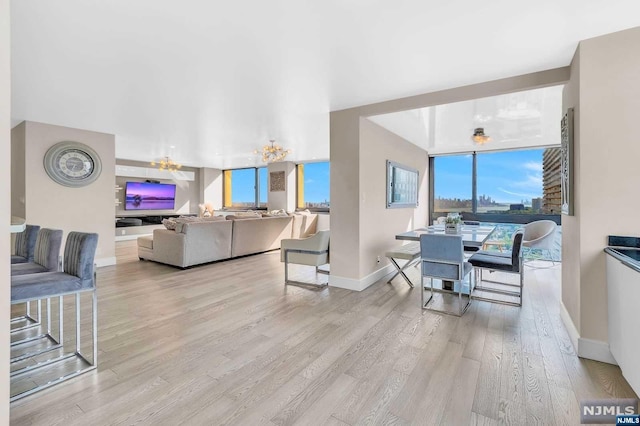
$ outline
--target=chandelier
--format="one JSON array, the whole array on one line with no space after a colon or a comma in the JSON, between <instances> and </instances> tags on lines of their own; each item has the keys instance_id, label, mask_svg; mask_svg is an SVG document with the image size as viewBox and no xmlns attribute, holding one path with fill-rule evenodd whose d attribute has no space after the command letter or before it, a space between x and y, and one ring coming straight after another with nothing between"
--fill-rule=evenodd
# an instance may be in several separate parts
<instances>
[{"instance_id":1,"label":"chandelier","mask_svg":"<svg viewBox=\"0 0 640 426\"><path fill-rule=\"evenodd\" d=\"M174 161L167 156L166 156L158 162L154 161L150 162L151 166L156 167L160 170L165 170L171 172L177 171L181 169L182 165Z\"/></svg>"},{"instance_id":2,"label":"chandelier","mask_svg":"<svg viewBox=\"0 0 640 426\"><path fill-rule=\"evenodd\" d=\"M484 128L475 128L473 134L471 138L476 144L482 145L486 143L491 141L491 140L490 136L486 135L484 132Z\"/></svg>"},{"instance_id":3,"label":"chandelier","mask_svg":"<svg viewBox=\"0 0 640 426\"><path fill-rule=\"evenodd\" d=\"M254 154L262 154L262 162L269 163L281 161L292 151L289 149L285 149L279 145L275 144L275 140L270 138L270 144L264 145L261 150L254 150Z\"/></svg>"}]
</instances>

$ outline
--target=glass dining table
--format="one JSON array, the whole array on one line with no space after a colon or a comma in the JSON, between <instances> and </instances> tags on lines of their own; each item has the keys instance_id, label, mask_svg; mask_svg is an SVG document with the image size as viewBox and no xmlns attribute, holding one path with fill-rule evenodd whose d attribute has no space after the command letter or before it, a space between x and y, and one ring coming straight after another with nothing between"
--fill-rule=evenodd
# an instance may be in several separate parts
<instances>
[{"instance_id":1,"label":"glass dining table","mask_svg":"<svg viewBox=\"0 0 640 426\"><path fill-rule=\"evenodd\" d=\"M462 235L463 244L465 248L481 248L495 229L495 226L463 225L458 235ZM396 235L396 240L420 241L420 235L425 234L445 234L445 225L435 225L401 233Z\"/></svg>"},{"instance_id":2,"label":"glass dining table","mask_svg":"<svg viewBox=\"0 0 640 426\"><path fill-rule=\"evenodd\" d=\"M468 225L463 225L457 235L461 235L463 244L465 250L476 251L482 248L484 244L496 227L494 226ZM421 234L445 234L445 225L434 225L423 228L419 228L414 230L401 233L396 235L396 240L413 241L420 241ZM453 289L453 283L449 281L443 281L443 290L450 291Z\"/></svg>"}]
</instances>

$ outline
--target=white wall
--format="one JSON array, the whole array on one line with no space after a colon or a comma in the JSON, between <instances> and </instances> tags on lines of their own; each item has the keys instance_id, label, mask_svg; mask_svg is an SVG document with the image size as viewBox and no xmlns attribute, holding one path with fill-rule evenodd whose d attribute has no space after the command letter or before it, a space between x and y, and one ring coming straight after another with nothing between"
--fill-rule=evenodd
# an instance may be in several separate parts
<instances>
[{"instance_id":1,"label":"white wall","mask_svg":"<svg viewBox=\"0 0 640 426\"><path fill-rule=\"evenodd\" d=\"M390 263L385 256L386 251L402 243L395 240L395 234L426 226L428 219L428 155L426 151L363 117L360 122L360 233L360 276L364 278ZM387 176L386 163L388 159L419 171L419 204L417 208L386 208L386 182ZM378 255L382 262L376 263Z\"/></svg>"},{"instance_id":2,"label":"white wall","mask_svg":"<svg viewBox=\"0 0 640 426\"><path fill-rule=\"evenodd\" d=\"M563 91L563 112L572 106L574 110L574 156L573 160L574 174L574 216L561 215L562 235L562 304L568 315L572 318L573 324L568 324L567 328L570 332L574 346L578 347L579 330L581 326L580 316L580 252L577 248L580 244L581 191L580 142L580 56L580 47L579 45L571 64L571 76Z\"/></svg>"},{"instance_id":3,"label":"white wall","mask_svg":"<svg viewBox=\"0 0 640 426\"><path fill-rule=\"evenodd\" d=\"M571 85L578 84L579 97L565 95L566 107L577 106L578 134L575 140L577 165L576 208L575 218L563 218L563 227L569 228L568 234L563 228L563 247L579 252L579 260L571 258L570 270L562 274L568 291L563 291L563 301L579 334L578 354L583 356L608 362L608 329L607 294L604 252L608 235L623 235L640 236L640 229L637 218L640 205L637 182L640 178L640 145L638 141L638 112L640 108L640 27L636 28L582 41L572 67L576 69L572 75ZM575 300L575 289L579 282L579 301Z\"/></svg>"},{"instance_id":4,"label":"white wall","mask_svg":"<svg viewBox=\"0 0 640 426\"><path fill-rule=\"evenodd\" d=\"M288 212L293 212L296 208L296 167L294 162L276 162L268 164L268 176L267 180L268 190L268 210L278 210L283 209ZM285 191L280 191L272 192L270 186L271 172L285 171Z\"/></svg>"},{"instance_id":5,"label":"white wall","mask_svg":"<svg viewBox=\"0 0 640 426\"><path fill-rule=\"evenodd\" d=\"M0 0L0 207L0 221L6 228L10 222L10 191L11 185L10 166L10 119L11 115L10 106L10 80L10 0ZM0 320L4 325L0 330L0 424L9 425L9 367L10 345L9 329L10 307L10 278L9 265L10 253L8 232L5 231L4 239L0 244L0 259L4 259L0 264Z\"/></svg>"},{"instance_id":6,"label":"white wall","mask_svg":"<svg viewBox=\"0 0 640 426\"><path fill-rule=\"evenodd\" d=\"M330 285L355 288L360 286L359 253L360 249L359 238L359 208L360 186L359 173L360 115L354 109L330 113L330 191L331 213L331 237L330 248L331 264Z\"/></svg>"},{"instance_id":7,"label":"white wall","mask_svg":"<svg viewBox=\"0 0 640 426\"><path fill-rule=\"evenodd\" d=\"M39 225L43 227L62 229L65 234L62 244L70 231L95 232L100 235L96 255L96 263L101 266L115 263L114 217L115 195L115 135L27 121L25 131L25 160L22 171L25 175L25 216L27 223ZM102 160L102 171L100 177L90 185L79 188L69 188L54 182L46 173L43 166L43 159L48 149L59 141L75 141L84 143L94 149ZM20 171L20 164L11 165Z\"/></svg>"},{"instance_id":8,"label":"white wall","mask_svg":"<svg viewBox=\"0 0 640 426\"><path fill-rule=\"evenodd\" d=\"M200 203L212 203L215 210L220 210L223 205L223 175L222 170L209 168L199 168L200 186Z\"/></svg>"},{"instance_id":9,"label":"white wall","mask_svg":"<svg viewBox=\"0 0 640 426\"><path fill-rule=\"evenodd\" d=\"M26 184L25 180L26 176L23 169L13 165L21 165L25 164L25 142L26 123L22 122L11 130L11 183L12 187L11 196L11 214L17 217L24 218L26 214L25 211L25 204Z\"/></svg>"}]
</instances>

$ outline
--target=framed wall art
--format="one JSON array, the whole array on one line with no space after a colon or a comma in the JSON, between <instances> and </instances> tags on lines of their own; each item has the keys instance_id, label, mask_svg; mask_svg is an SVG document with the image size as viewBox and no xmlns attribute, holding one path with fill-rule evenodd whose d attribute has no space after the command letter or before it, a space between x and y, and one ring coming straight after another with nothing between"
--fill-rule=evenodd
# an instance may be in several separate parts
<instances>
[{"instance_id":1,"label":"framed wall art","mask_svg":"<svg viewBox=\"0 0 640 426\"><path fill-rule=\"evenodd\" d=\"M560 168L561 176L561 213L572 216L574 213L574 196L573 192L574 188L573 169L573 165L574 121L574 109L569 107L561 122L561 164Z\"/></svg>"},{"instance_id":2,"label":"framed wall art","mask_svg":"<svg viewBox=\"0 0 640 426\"><path fill-rule=\"evenodd\" d=\"M414 208L418 206L419 172L414 169L389 160L387 160L387 208Z\"/></svg>"},{"instance_id":3,"label":"framed wall art","mask_svg":"<svg viewBox=\"0 0 640 426\"><path fill-rule=\"evenodd\" d=\"M280 192L285 191L285 171L278 171L276 172L271 172L269 179L270 184L269 187L271 192Z\"/></svg>"}]
</instances>

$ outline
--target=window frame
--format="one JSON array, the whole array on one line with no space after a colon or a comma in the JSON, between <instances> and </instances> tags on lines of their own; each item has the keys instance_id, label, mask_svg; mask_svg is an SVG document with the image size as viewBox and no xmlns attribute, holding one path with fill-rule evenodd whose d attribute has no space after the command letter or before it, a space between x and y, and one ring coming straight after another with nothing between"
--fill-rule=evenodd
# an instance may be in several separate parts
<instances>
[{"instance_id":1,"label":"window frame","mask_svg":"<svg viewBox=\"0 0 640 426\"><path fill-rule=\"evenodd\" d=\"M438 157L454 155L467 155L471 154L473 156L472 167L472 212L462 212L464 220L484 222L500 223L526 224L534 221L543 220L551 220L560 226L561 222L561 214L523 214L513 213L509 214L493 213L477 213L477 156L478 152L474 151L467 151L448 154L434 155L429 155L429 225L439 216L443 216L444 212L434 212L435 204L435 158ZM558 148L554 145L553 146L524 148L521 150L527 150L551 148ZM494 152L507 151L516 151L516 149L509 150L481 151L480 154Z\"/></svg>"},{"instance_id":2,"label":"window frame","mask_svg":"<svg viewBox=\"0 0 640 426\"><path fill-rule=\"evenodd\" d=\"M295 165L296 181L296 212L303 211L307 210L311 212L322 213L326 213L330 212L330 207L326 208L300 206L301 187L304 194L304 171L300 172L300 167L301 165L303 170L304 166L308 164L323 163L327 163L331 168L330 160L320 160L318 161L312 161L296 163ZM330 201L330 181L329 184L329 203ZM302 185L300 185L300 181L301 177L303 181Z\"/></svg>"},{"instance_id":3,"label":"window frame","mask_svg":"<svg viewBox=\"0 0 640 426\"><path fill-rule=\"evenodd\" d=\"M267 210L268 206L260 207L260 188L259 169L267 169L266 165L261 167L245 167L223 170L223 210L237 210L241 211L246 210ZM229 205L225 204L227 198L226 194L227 188L232 186L233 181L227 186L227 172L232 172L236 170L254 170L254 202L253 206L244 207ZM267 181L268 179L268 170L267 172ZM264 184L268 186L268 183ZM268 196L268 190L267 192L267 198ZM230 200L231 204L232 200Z\"/></svg>"}]
</instances>

